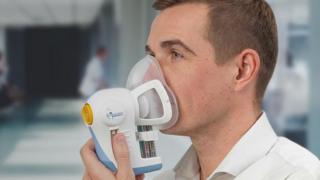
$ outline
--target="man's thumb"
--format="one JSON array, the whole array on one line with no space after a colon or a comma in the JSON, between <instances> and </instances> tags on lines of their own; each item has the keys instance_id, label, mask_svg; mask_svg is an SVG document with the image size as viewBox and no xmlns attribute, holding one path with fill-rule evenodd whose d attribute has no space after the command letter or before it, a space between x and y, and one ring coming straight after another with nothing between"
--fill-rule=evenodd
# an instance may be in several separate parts
<instances>
[{"instance_id":1,"label":"man's thumb","mask_svg":"<svg viewBox=\"0 0 320 180\"><path fill-rule=\"evenodd\" d=\"M122 173L126 174L130 174L128 173L133 171L132 170L130 162L128 146L124 134L120 133L117 133L113 138L113 149L114 155L118 165L118 170L117 175L120 176L118 175L123 176L121 175Z\"/></svg>"}]
</instances>

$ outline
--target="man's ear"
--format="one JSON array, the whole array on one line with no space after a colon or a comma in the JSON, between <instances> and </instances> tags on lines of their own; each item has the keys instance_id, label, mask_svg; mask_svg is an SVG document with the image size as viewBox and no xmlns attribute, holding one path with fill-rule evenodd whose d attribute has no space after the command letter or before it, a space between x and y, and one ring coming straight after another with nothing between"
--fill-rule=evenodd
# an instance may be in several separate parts
<instances>
[{"instance_id":1,"label":"man's ear","mask_svg":"<svg viewBox=\"0 0 320 180\"><path fill-rule=\"evenodd\" d=\"M239 91L247 87L251 84L256 84L254 83L257 78L258 73L260 68L260 58L256 50L250 49L245 49L239 54L235 57L235 61L234 81L234 85L235 91Z\"/></svg>"}]
</instances>

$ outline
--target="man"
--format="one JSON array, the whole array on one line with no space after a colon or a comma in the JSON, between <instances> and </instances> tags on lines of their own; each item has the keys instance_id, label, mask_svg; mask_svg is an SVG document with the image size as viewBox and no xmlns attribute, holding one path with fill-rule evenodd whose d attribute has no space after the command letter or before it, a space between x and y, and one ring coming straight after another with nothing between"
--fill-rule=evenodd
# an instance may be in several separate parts
<instances>
[{"instance_id":1,"label":"man","mask_svg":"<svg viewBox=\"0 0 320 180\"><path fill-rule=\"evenodd\" d=\"M161 12L153 21L146 48L148 53L155 57L159 62L163 71L168 84L172 89L177 97L180 112L180 116L176 125L163 133L189 136L193 144L173 170L162 173L157 179L168 180L172 179L249 180L261 180L306 179L315 180L320 178L320 167L319 160L305 149L285 138L277 137L269 124L267 117L262 111L261 102L267 85L272 75L276 63L277 51L277 33L275 20L272 10L264 0L157 0L153 6ZM118 172L114 175L98 161L94 152L94 146L91 140L82 148L81 153L86 169L84 179L134 179L133 173L129 165L127 146L122 134L117 134L113 140L113 145L115 156L119 165Z\"/></svg>"},{"instance_id":2,"label":"man","mask_svg":"<svg viewBox=\"0 0 320 180\"><path fill-rule=\"evenodd\" d=\"M6 86L7 84L8 68L7 63L3 56L2 52L0 50L0 90Z\"/></svg>"},{"instance_id":3,"label":"man","mask_svg":"<svg viewBox=\"0 0 320 180\"><path fill-rule=\"evenodd\" d=\"M0 108L6 107L12 103L12 101L9 95L8 77L9 69L6 60L3 56L3 54L0 50Z\"/></svg>"},{"instance_id":4,"label":"man","mask_svg":"<svg viewBox=\"0 0 320 180\"><path fill-rule=\"evenodd\" d=\"M96 51L95 55L88 63L85 70L85 73L82 80L79 88L79 92L81 96L85 99L86 99L91 95L98 90L105 88L106 88L106 83L104 77L104 72L103 74L104 69L103 62L105 61L107 54L107 49L103 47L99 47Z\"/></svg>"}]
</instances>

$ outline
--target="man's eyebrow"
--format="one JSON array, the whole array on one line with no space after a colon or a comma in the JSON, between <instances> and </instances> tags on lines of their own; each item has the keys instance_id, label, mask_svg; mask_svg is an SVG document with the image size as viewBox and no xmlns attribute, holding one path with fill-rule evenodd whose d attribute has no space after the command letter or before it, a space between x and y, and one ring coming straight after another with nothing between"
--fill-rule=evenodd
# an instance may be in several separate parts
<instances>
[{"instance_id":1,"label":"man's eyebrow","mask_svg":"<svg viewBox=\"0 0 320 180\"><path fill-rule=\"evenodd\" d=\"M195 52L190 49L192 48L190 48L180 40L179 39L175 39L173 40L169 40L161 42L161 47L164 48L170 47L174 45L177 45L182 47L186 50L194 55L196 55L196 53Z\"/></svg>"}]
</instances>

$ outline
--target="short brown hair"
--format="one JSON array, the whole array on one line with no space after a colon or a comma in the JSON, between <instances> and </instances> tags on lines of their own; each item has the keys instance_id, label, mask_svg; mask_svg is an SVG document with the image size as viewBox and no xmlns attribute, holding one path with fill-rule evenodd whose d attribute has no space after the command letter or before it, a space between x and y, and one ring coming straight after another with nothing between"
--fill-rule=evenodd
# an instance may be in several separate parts
<instances>
[{"instance_id":1,"label":"short brown hair","mask_svg":"<svg viewBox=\"0 0 320 180\"><path fill-rule=\"evenodd\" d=\"M173 6L185 3L202 3L207 4L210 10L208 15L209 19L209 24L208 38L216 50L217 58L218 63L223 63L240 53L247 48L253 49L257 51L261 60L261 66L259 71L256 91L257 95L258 101L261 102L267 86L272 76L275 67L278 51L278 42L276 21L272 9L265 0L156 0L153 6L155 9L160 11Z\"/></svg>"}]
</instances>

